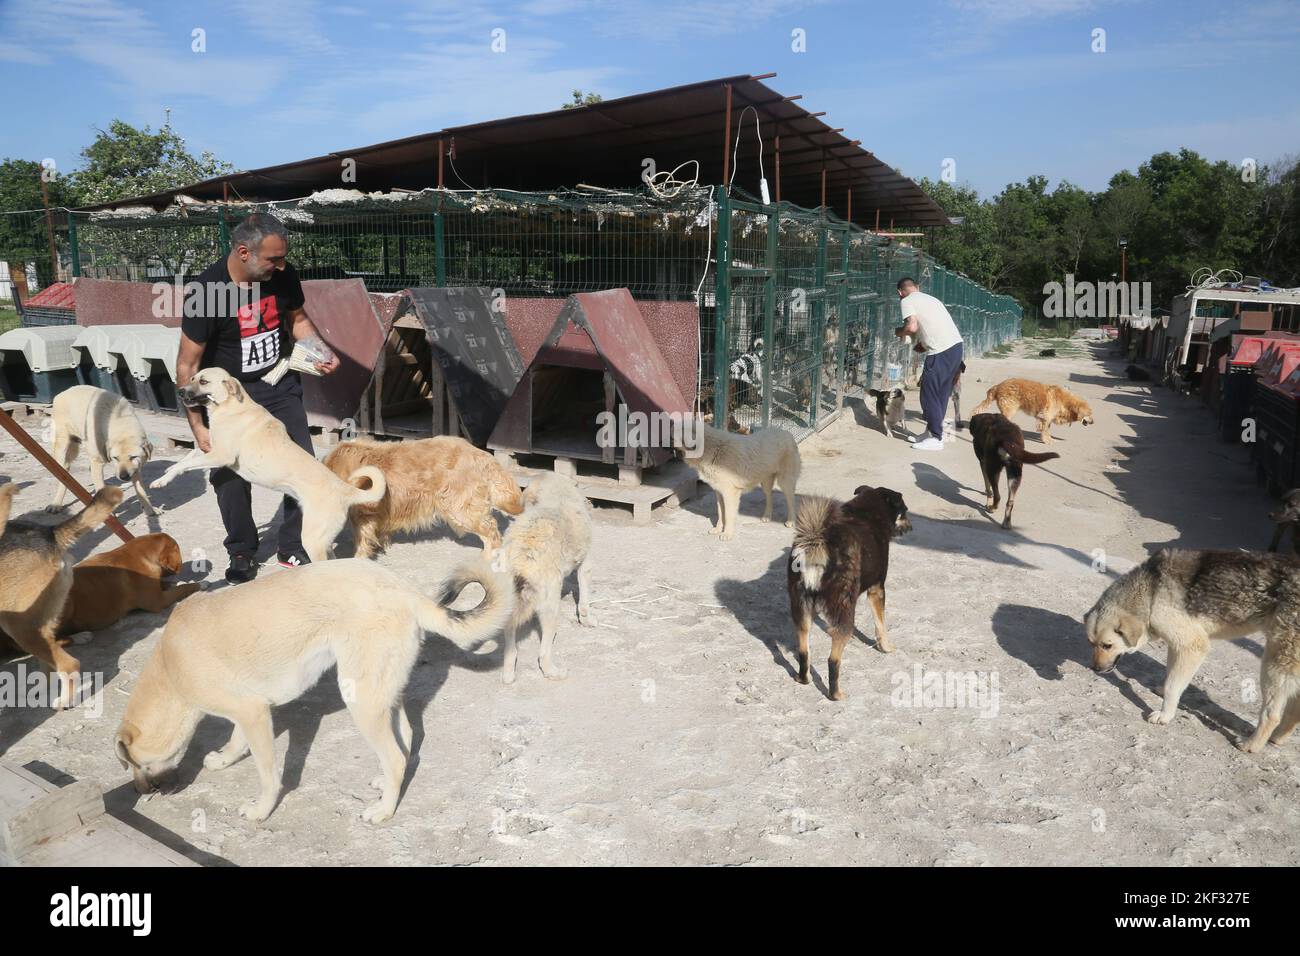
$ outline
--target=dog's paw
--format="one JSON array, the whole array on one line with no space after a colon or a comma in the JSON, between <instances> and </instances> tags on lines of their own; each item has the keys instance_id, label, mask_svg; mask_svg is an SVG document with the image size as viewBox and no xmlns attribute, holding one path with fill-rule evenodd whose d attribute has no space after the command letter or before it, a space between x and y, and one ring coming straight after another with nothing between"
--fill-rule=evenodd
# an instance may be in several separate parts
<instances>
[{"instance_id":1,"label":"dog's paw","mask_svg":"<svg viewBox=\"0 0 1300 956\"><path fill-rule=\"evenodd\" d=\"M1237 745L1239 749L1246 753L1254 754L1260 752L1264 746L1264 741L1252 737L1238 741Z\"/></svg>"},{"instance_id":2,"label":"dog's paw","mask_svg":"<svg viewBox=\"0 0 1300 956\"><path fill-rule=\"evenodd\" d=\"M828 695L830 700L837 701L844 701L847 697L846 693L841 689L837 689L837 690Z\"/></svg>"},{"instance_id":3,"label":"dog's paw","mask_svg":"<svg viewBox=\"0 0 1300 956\"><path fill-rule=\"evenodd\" d=\"M502 671L502 683L505 685L512 685L516 680L516 674L512 671Z\"/></svg>"},{"instance_id":4,"label":"dog's paw","mask_svg":"<svg viewBox=\"0 0 1300 956\"><path fill-rule=\"evenodd\" d=\"M154 480L151 486L151 490L155 490L167 487L173 480L175 475L170 472L166 472Z\"/></svg>"},{"instance_id":5,"label":"dog's paw","mask_svg":"<svg viewBox=\"0 0 1300 956\"><path fill-rule=\"evenodd\" d=\"M784 527L789 528L793 528L795 523L791 520L786 520L784 523Z\"/></svg>"},{"instance_id":6,"label":"dog's paw","mask_svg":"<svg viewBox=\"0 0 1300 956\"><path fill-rule=\"evenodd\" d=\"M386 801L382 800L364 809L360 816L363 821L374 825L383 823L391 819L394 814L394 808L388 806Z\"/></svg>"},{"instance_id":7,"label":"dog's paw","mask_svg":"<svg viewBox=\"0 0 1300 956\"><path fill-rule=\"evenodd\" d=\"M734 537L734 533L729 531L727 532L723 532L720 536L720 541L731 541Z\"/></svg>"},{"instance_id":8,"label":"dog's paw","mask_svg":"<svg viewBox=\"0 0 1300 956\"><path fill-rule=\"evenodd\" d=\"M806 685L810 683L810 676L807 674L798 674L795 678L797 682L801 684Z\"/></svg>"},{"instance_id":9,"label":"dog's paw","mask_svg":"<svg viewBox=\"0 0 1300 956\"><path fill-rule=\"evenodd\" d=\"M543 676L550 680L557 681L566 679L568 675L567 670L558 666L552 665L550 667L542 666Z\"/></svg>"},{"instance_id":10,"label":"dog's paw","mask_svg":"<svg viewBox=\"0 0 1300 956\"><path fill-rule=\"evenodd\" d=\"M595 626L595 622L589 605L579 605L578 610L578 620L580 625L590 627Z\"/></svg>"},{"instance_id":11,"label":"dog's paw","mask_svg":"<svg viewBox=\"0 0 1300 956\"><path fill-rule=\"evenodd\" d=\"M45 506L44 511L48 513L57 514L62 513L66 510L66 505L58 505L50 504Z\"/></svg>"},{"instance_id":12,"label":"dog's paw","mask_svg":"<svg viewBox=\"0 0 1300 956\"><path fill-rule=\"evenodd\" d=\"M892 653L896 650L896 646L889 642L885 642L877 641L876 646L879 651L883 653Z\"/></svg>"},{"instance_id":13,"label":"dog's paw","mask_svg":"<svg viewBox=\"0 0 1300 956\"><path fill-rule=\"evenodd\" d=\"M1157 725L1168 725L1171 721L1173 716L1167 716L1161 711L1152 711L1146 715L1147 722Z\"/></svg>"},{"instance_id":14,"label":"dog's paw","mask_svg":"<svg viewBox=\"0 0 1300 956\"><path fill-rule=\"evenodd\" d=\"M241 806L238 811L240 816L254 823L260 823L265 821L269 817L273 807L266 807L259 803L249 803Z\"/></svg>"},{"instance_id":15,"label":"dog's paw","mask_svg":"<svg viewBox=\"0 0 1300 956\"><path fill-rule=\"evenodd\" d=\"M204 758L204 767L209 770L214 770L214 771L226 769L234 763L236 759L226 756L222 751L218 750L207 753Z\"/></svg>"},{"instance_id":16,"label":"dog's paw","mask_svg":"<svg viewBox=\"0 0 1300 956\"><path fill-rule=\"evenodd\" d=\"M721 534L721 526L715 526L709 530L709 535L717 535Z\"/></svg>"}]
</instances>

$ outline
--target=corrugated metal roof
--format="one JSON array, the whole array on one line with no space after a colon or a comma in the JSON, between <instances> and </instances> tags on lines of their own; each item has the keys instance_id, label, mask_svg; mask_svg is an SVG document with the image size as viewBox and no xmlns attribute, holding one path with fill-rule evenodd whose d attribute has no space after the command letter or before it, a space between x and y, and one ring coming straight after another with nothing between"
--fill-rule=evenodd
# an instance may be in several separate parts
<instances>
[{"instance_id":1,"label":"corrugated metal roof","mask_svg":"<svg viewBox=\"0 0 1300 956\"><path fill-rule=\"evenodd\" d=\"M75 310L75 294L73 284L60 282L52 284L37 294L24 301L23 308L44 308L70 310Z\"/></svg>"},{"instance_id":2,"label":"corrugated metal roof","mask_svg":"<svg viewBox=\"0 0 1300 956\"><path fill-rule=\"evenodd\" d=\"M184 188L92 207L97 209L135 205L167 206L179 192L204 200L231 199L262 201L303 197L316 189L339 187L342 160L356 160L357 181L347 185L363 191L428 188L438 185L440 143L444 160L442 184L449 189L484 188L543 190L580 184L626 189L640 184L644 159L653 159L657 170L671 170L687 160L699 160L701 183L721 184L744 113L734 184L757 196L759 192L759 168L752 107L760 116L763 164L773 199L778 196L776 138L780 136L780 199L808 208L821 206L824 178L826 205L840 218L848 218L851 190L852 220L874 227L878 209L881 226L936 226L949 224L940 207L913 182L788 97L745 74L614 99L588 106L476 123L220 177ZM725 141L727 90L731 90L731 141Z\"/></svg>"}]
</instances>

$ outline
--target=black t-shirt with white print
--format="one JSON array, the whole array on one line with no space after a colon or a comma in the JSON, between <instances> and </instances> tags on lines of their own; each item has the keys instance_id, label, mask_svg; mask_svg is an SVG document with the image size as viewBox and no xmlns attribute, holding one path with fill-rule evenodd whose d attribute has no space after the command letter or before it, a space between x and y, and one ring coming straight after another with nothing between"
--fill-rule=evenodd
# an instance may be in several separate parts
<instances>
[{"instance_id":1,"label":"black t-shirt with white print","mask_svg":"<svg viewBox=\"0 0 1300 956\"><path fill-rule=\"evenodd\" d=\"M182 321L182 331L190 340L205 346L200 368L219 367L244 382L260 379L292 348L292 332L289 314L304 305L304 294L296 271L289 263L267 280L247 286L236 286L232 281L226 258L202 271L187 290Z\"/></svg>"}]
</instances>

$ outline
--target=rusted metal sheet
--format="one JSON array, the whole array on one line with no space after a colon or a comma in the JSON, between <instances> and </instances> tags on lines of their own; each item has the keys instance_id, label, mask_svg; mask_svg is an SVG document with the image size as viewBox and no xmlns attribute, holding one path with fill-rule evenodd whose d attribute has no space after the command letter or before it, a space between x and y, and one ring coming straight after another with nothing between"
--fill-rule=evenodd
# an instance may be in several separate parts
<instances>
[{"instance_id":1,"label":"rusted metal sheet","mask_svg":"<svg viewBox=\"0 0 1300 956\"><path fill-rule=\"evenodd\" d=\"M302 283L307 315L340 360L340 367L328 376L318 377L303 374L304 401L310 425L330 429L339 427L348 419L356 420L362 394L369 381L386 333L362 279L307 280Z\"/></svg>"},{"instance_id":2,"label":"rusted metal sheet","mask_svg":"<svg viewBox=\"0 0 1300 956\"><path fill-rule=\"evenodd\" d=\"M580 293L568 297L536 349L529 367L530 374L539 365L608 370L630 412L690 414L691 404L683 394L649 327L627 288L591 293ZM488 444L496 448L532 451L531 431L530 388L522 387L515 392ZM672 456L671 448L646 448L646 453L655 464L662 464Z\"/></svg>"}]
</instances>

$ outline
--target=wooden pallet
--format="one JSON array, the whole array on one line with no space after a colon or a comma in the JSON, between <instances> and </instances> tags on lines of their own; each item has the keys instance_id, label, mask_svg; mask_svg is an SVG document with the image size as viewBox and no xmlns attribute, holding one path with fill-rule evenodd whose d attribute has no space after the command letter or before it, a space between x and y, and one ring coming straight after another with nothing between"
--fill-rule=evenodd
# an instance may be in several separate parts
<instances>
[{"instance_id":1,"label":"wooden pallet","mask_svg":"<svg viewBox=\"0 0 1300 956\"><path fill-rule=\"evenodd\" d=\"M0 866L195 866L199 865L106 813L102 790L87 781L75 781L61 788L18 766L0 762Z\"/></svg>"},{"instance_id":2,"label":"wooden pallet","mask_svg":"<svg viewBox=\"0 0 1300 956\"><path fill-rule=\"evenodd\" d=\"M572 479L581 493L591 501L630 507L636 524L648 524L656 508L672 510L697 494L697 475L694 469L677 459L653 469L617 464L612 465L586 459L536 453L517 453L497 449L493 454L523 487L532 480L548 473L562 474Z\"/></svg>"},{"instance_id":3,"label":"wooden pallet","mask_svg":"<svg viewBox=\"0 0 1300 956\"><path fill-rule=\"evenodd\" d=\"M48 404L20 401L2 401L0 405L0 409L8 412L15 421L23 421L27 419L48 415L52 406Z\"/></svg>"}]
</instances>

